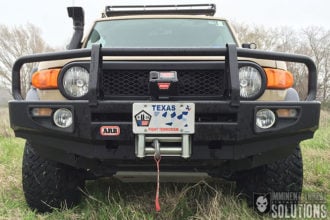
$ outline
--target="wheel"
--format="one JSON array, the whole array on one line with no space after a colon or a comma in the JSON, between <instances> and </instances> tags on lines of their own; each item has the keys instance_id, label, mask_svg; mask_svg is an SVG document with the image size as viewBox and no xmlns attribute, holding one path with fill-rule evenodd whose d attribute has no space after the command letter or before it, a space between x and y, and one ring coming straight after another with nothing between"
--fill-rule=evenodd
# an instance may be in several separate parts
<instances>
[{"instance_id":1,"label":"wheel","mask_svg":"<svg viewBox=\"0 0 330 220\"><path fill-rule=\"evenodd\" d=\"M81 193L78 187L82 188L84 184L84 180L79 170L69 166L48 160L41 157L35 153L30 144L26 141L23 158L22 175L23 189L26 201L30 208L39 212L49 212L56 208L61 208L66 207L70 208L79 203L81 197Z\"/></svg>"},{"instance_id":2,"label":"wheel","mask_svg":"<svg viewBox=\"0 0 330 220\"><path fill-rule=\"evenodd\" d=\"M303 179L303 165L300 147L296 146L292 154L291 154L286 158L267 165L250 170L244 171L239 173L236 180L238 193L244 197L247 201L248 205L252 206L253 202L253 193L261 193L284 192L294 192L301 193L302 189ZM295 202L299 202L299 198L295 201Z\"/></svg>"}]
</instances>

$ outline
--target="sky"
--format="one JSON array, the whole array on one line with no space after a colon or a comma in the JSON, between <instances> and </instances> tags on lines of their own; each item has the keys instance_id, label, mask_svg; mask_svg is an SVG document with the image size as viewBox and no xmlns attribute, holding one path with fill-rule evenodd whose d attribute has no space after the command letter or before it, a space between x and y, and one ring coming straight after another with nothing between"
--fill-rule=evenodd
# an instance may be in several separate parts
<instances>
[{"instance_id":1,"label":"sky","mask_svg":"<svg viewBox=\"0 0 330 220\"><path fill-rule=\"evenodd\" d=\"M162 4L182 4L205 3L215 3L217 6L217 12L216 16L222 17L232 21L242 22L247 24L271 26L287 26L295 28L302 28L313 25L323 27L330 30L330 0L232 0L151 0L93 0L54 0L50 1L42 0L29 0L25 1L19 0L11 0L1 5L0 12L0 24L11 26L17 26L31 23L40 28L42 32L43 39L51 46L57 48L64 48L69 41L73 32L72 25L72 21L67 15L66 7L71 6L80 6L84 7L85 13L85 33L90 29L92 24L95 19L99 18L106 5L139 5Z\"/></svg>"}]
</instances>

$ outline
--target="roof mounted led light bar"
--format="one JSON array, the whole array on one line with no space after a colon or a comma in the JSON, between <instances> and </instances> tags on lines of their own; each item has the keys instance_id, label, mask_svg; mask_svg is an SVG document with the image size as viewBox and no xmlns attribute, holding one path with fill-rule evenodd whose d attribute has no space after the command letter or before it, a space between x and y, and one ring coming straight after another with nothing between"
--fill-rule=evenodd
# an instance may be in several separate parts
<instances>
[{"instance_id":1,"label":"roof mounted led light bar","mask_svg":"<svg viewBox=\"0 0 330 220\"><path fill-rule=\"evenodd\" d=\"M110 17L128 15L136 15L153 14L151 15L158 14L167 14L190 15L202 15L213 16L216 11L216 4L185 4L183 5L143 5L121 6L106 6L105 11L102 15L102 17Z\"/></svg>"}]
</instances>

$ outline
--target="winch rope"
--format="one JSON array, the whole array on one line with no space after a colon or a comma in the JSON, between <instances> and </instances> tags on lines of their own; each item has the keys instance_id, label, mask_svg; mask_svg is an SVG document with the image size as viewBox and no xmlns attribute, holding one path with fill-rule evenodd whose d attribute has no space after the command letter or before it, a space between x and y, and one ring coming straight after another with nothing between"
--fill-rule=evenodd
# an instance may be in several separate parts
<instances>
[{"instance_id":1,"label":"winch rope","mask_svg":"<svg viewBox=\"0 0 330 220\"><path fill-rule=\"evenodd\" d=\"M155 163L156 161L157 171L157 186L156 190L155 205L156 212L160 212L161 208L160 207L159 200L159 196L160 180L160 163L161 157L159 154L158 158L156 154L154 156Z\"/></svg>"}]
</instances>

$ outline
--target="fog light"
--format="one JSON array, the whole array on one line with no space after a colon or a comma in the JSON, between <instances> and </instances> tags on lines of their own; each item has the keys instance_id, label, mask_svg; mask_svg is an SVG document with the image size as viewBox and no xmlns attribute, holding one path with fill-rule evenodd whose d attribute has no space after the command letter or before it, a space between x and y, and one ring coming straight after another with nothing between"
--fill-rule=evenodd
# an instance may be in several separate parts
<instances>
[{"instance_id":1,"label":"fog light","mask_svg":"<svg viewBox=\"0 0 330 220\"><path fill-rule=\"evenodd\" d=\"M55 122L56 126L63 128L67 128L71 126L73 121L72 114L72 112L70 110L63 108L56 110L53 116L54 124Z\"/></svg>"},{"instance_id":2,"label":"fog light","mask_svg":"<svg viewBox=\"0 0 330 220\"><path fill-rule=\"evenodd\" d=\"M259 128L266 129L272 127L275 123L276 119L275 115L272 110L266 109L260 109L256 114L256 124Z\"/></svg>"}]
</instances>

